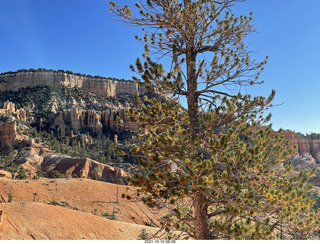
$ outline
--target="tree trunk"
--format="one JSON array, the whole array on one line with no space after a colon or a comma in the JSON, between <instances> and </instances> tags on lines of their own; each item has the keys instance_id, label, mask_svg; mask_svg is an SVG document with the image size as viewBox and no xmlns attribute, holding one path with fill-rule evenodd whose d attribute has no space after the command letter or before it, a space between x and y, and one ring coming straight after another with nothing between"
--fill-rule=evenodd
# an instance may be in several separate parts
<instances>
[{"instance_id":1,"label":"tree trunk","mask_svg":"<svg viewBox=\"0 0 320 244\"><path fill-rule=\"evenodd\" d=\"M194 205L195 225L195 239L198 240L208 240L209 238L209 231L207 215L207 211L208 207L206 203L204 203L204 197L202 193L197 193L194 198Z\"/></svg>"},{"instance_id":2,"label":"tree trunk","mask_svg":"<svg viewBox=\"0 0 320 244\"><path fill-rule=\"evenodd\" d=\"M196 62L197 58L197 54L195 51L193 43L191 39L186 40L186 48L187 82L187 97L188 113L190 121L190 127L191 135L194 139L199 132L199 101L198 90ZM204 201L205 197L202 193L196 193L193 200L194 200L195 233L194 234L196 240L209 240L209 230L207 214L208 206ZM184 0L185 6L191 3L191 0ZM188 28L186 25L186 31Z\"/></svg>"},{"instance_id":3,"label":"tree trunk","mask_svg":"<svg viewBox=\"0 0 320 244\"><path fill-rule=\"evenodd\" d=\"M190 46L186 56L187 64L187 97L188 109L188 113L190 120L190 127L192 136L195 137L199 131L198 118L199 109L198 104L197 84L196 69L196 52L195 54Z\"/></svg>"},{"instance_id":4,"label":"tree trunk","mask_svg":"<svg viewBox=\"0 0 320 244\"><path fill-rule=\"evenodd\" d=\"M187 53L186 57L187 63L187 91L188 113L190 121L190 128L192 137L195 138L199 132L199 113L197 87L197 81L196 72L197 74L196 65L196 54L193 49L190 45L187 49ZM209 239L209 232L207 215L207 211L208 207L204 200L205 196L201 193L196 193L193 200L194 200L195 234L195 239L200 240L205 240Z\"/></svg>"}]
</instances>

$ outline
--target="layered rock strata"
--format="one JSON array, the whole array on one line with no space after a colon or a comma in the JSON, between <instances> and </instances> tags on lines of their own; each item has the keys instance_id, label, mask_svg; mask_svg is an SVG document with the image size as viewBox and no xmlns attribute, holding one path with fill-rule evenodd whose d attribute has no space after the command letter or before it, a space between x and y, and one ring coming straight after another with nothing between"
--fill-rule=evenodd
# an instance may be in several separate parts
<instances>
[{"instance_id":1,"label":"layered rock strata","mask_svg":"<svg viewBox=\"0 0 320 244\"><path fill-rule=\"evenodd\" d=\"M146 93L147 91L144 87L135 83L131 81L123 81L115 80L104 78L97 78L64 73L65 72L44 71L46 72L35 71L37 72L27 72L9 73L0 75L0 91L17 91L22 88L26 88L40 86L56 86L77 87L96 94L107 97L112 97L116 96L120 94L139 95Z\"/></svg>"},{"instance_id":2,"label":"layered rock strata","mask_svg":"<svg viewBox=\"0 0 320 244\"><path fill-rule=\"evenodd\" d=\"M285 139L289 141L289 146L292 147L295 145L297 146L297 152L298 156L303 157L310 157L316 160L316 162L320 162L320 140L310 140L302 138L301 135L297 134L294 131L286 130L282 133L285 137Z\"/></svg>"}]
</instances>

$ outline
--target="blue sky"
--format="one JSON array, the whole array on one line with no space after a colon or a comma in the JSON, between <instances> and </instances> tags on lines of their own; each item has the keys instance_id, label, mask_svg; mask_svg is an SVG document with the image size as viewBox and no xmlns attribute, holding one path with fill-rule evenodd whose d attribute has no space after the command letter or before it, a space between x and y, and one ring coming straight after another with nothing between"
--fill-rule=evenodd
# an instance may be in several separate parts
<instances>
[{"instance_id":1,"label":"blue sky","mask_svg":"<svg viewBox=\"0 0 320 244\"><path fill-rule=\"evenodd\" d=\"M11 71L24 68L33 68L64 69L87 74L129 79L132 77L129 67L143 51L142 47L134 38L141 28L131 27L123 23L111 20L105 0L57 0L53 1L39 0L1 0L0 5L0 72ZM305 133L316 132L320 133L320 78L318 73L320 69L320 20L319 16L320 0L248 0L244 3L240 3L232 10L237 14L247 14L253 12L253 23L259 32L250 36L247 41L251 43L251 50L256 51L252 54L258 59L269 56L269 61L261 77L265 84L246 89L248 93L267 96L273 88L278 92L274 103L283 105L274 107L271 111L273 115L272 122L275 129L289 129ZM133 3L133 0L117 0L118 4Z\"/></svg>"}]
</instances>

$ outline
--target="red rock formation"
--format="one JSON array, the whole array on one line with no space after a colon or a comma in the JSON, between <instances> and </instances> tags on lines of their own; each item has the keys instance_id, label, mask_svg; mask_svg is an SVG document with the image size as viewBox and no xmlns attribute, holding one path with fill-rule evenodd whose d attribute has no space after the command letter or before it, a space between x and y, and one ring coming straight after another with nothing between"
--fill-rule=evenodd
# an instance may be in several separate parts
<instances>
[{"instance_id":1,"label":"red rock formation","mask_svg":"<svg viewBox=\"0 0 320 244\"><path fill-rule=\"evenodd\" d=\"M14 121L5 121L7 122L0 121L0 148L3 148L7 146L15 144L16 140L17 133L16 132L16 122Z\"/></svg>"},{"instance_id":2,"label":"red rock formation","mask_svg":"<svg viewBox=\"0 0 320 244\"><path fill-rule=\"evenodd\" d=\"M54 126L56 126L59 128L57 129L65 130L66 128L66 126L64 120L63 112L61 110L59 114L55 119L54 122Z\"/></svg>"},{"instance_id":3,"label":"red rock formation","mask_svg":"<svg viewBox=\"0 0 320 244\"><path fill-rule=\"evenodd\" d=\"M112 130L119 132L123 130L128 130L132 132L137 132L138 130L138 125L130 122L128 118L125 115L125 114L127 110L125 109L120 109L118 110L107 110L102 112L102 124L106 126ZM117 117L124 121L124 124L120 126L117 121Z\"/></svg>"},{"instance_id":4,"label":"red rock formation","mask_svg":"<svg viewBox=\"0 0 320 244\"><path fill-rule=\"evenodd\" d=\"M313 140L303 139L301 135L289 130L286 130L282 132L285 137L285 139L289 141L289 146L291 147L295 145L297 146L297 152L299 156L307 157L311 157L317 161L318 162L320 162L320 140Z\"/></svg>"},{"instance_id":5,"label":"red rock formation","mask_svg":"<svg viewBox=\"0 0 320 244\"><path fill-rule=\"evenodd\" d=\"M102 135L102 129L103 127L100 121L101 121L101 115L97 113L96 112L94 109L90 109L92 110L87 111L87 122L86 127L88 128L94 133Z\"/></svg>"},{"instance_id":6,"label":"red rock formation","mask_svg":"<svg viewBox=\"0 0 320 244\"><path fill-rule=\"evenodd\" d=\"M22 108L16 111L17 117L17 118L24 122L28 121L27 120L26 111Z\"/></svg>"},{"instance_id":7,"label":"red rock formation","mask_svg":"<svg viewBox=\"0 0 320 244\"><path fill-rule=\"evenodd\" d=\"M89 146L89 145L93 144L93 140L91 136L90 135L82 134L80 136L80 140L83 147Z\"/></svg>"},{"instance_id":8,"label":"red rock formation","mask_svg":"<svg viewBox=\"0 0 320 244\"><path fill-rule=\"evenodd\" d=\"M93 109L87 111L85 110L81 110L77 108L72 108L69 113L65 111L59 113L54 122L54 126L61 129L66 129L65 121L70 121L71 125L71 129L76 130L83 128L88 128L94 133L102 135L103 131L103 127L114 131L119 132L126 130L129 130L133 132L137 132L139 127L135 124L131 123L125 115L126 109L112 110L107 110L100 112L98 112ZM117 121L117 117L120 117L124 122L124 126L119 126Z\"/></svg>"},{"instance_id":9,"label":"red rock formation","mask_svg":"<svg viewBox=\"0 0 320 244\"><path fill-rule=\"evenodd\" d=\"M6 101L4 104L3 108L5 112L5 113L10 114L15 114L16 110L15 112L15 104L9 101Z\"/></svg>"},{"instance_id":10,"label":"red rock formation","mask_svg":"<svg viewBox=\"0 0 320 244\"><path fill-rule=\"evenodd\" d=\"M26 115L26 111L22 108L17 110L15 108L15 104L9 101L6 101L4 104L2 109L0 109L0 114L5 114L14 116L24 122L26 122L27 119Z\"/></svg>"},{"instance_id":11,"label":"red rock formation","mask_svg":"<svg viewBox=\"0 0 320 244\"><path fill-rule=\"evenodd\" d=\"M310 153L314 159L318 162L320 162L320 140L310 140Z\"/></svg>"},{"instance_id":12,"label":"red rock formation","mask_svg":"<svg viewBox=\"0 0 320 244\"><path fill-rule=\"evenodd\" d=\"M286 140L292 141L296 139L295 134L295 132L290 130L284 130L282 133L285 137Z\"/></svg>"},{"instance_id":13,"label":"red rock formation","mask_svg":"<svg viewBox=\"0 0 320 244\"><path fill-rule=\"evenodd\" d=\"M121 179L121 180L125 181L125 177L128 175L120 168L115 168L95 161L87 158L71 158L63 156L53 155L45 157L41 166L41 169L47 172L54 170L58 170L59 172L63 173L68 177L72 177L74 176L87 178L96 179L100 177L105 180L109 180L111 179L116 181Z\"/></svg>"},{"instance_id":14,"label":"red rock formation","mask_svg":"<svg viewBox=\"0 0 320 244\"><path fill-rule=\"evenodd\" d=\"M74 108L73 109L72 108L70 112L71 126L72 128L78 130L76 129L81 128L80 121L80 116L81 114L78 109Z\"/></svg>"},{"instance_id":15,"label":"red rock formation","mask_svg":"<svg viewBox=\"0 0 320 244\"><path fill-rule=\"evenodd\" d=\"M310 144L309 140L301 139L299 140L295 140L291 142L295 144L296 145L297 145L298 152L299 156L303 156L307 157L311 156L310 153Z\"/></svg>"}]
</instances>

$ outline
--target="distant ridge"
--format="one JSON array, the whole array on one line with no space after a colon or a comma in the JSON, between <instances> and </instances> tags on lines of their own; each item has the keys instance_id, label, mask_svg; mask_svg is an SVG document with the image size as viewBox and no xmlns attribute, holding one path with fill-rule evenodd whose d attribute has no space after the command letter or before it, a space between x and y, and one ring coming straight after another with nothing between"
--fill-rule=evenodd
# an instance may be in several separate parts
<instances>
[{"instance_id":1,"label":"distant ridge","mask_svg":"<svg viewBox=\"0 0 320 244\"><path fill-rule=\"evenodd\" d=\"M73 88L78 88L106 97L114 97L121 94L133 95L144 95L147 91L146 87L131 80L118 79L114 78L108 78L100 76L95 76L78 73L73 73L72 71L56 70L40 68L38 69L22 69L15 71L10 71L0 74L0 92L7 91L19 91L19 89L41 86L58 87L63 86Z\"/></svg>"},{"instance_id":2,"label":"distant ridge","mask_svg":"<svg viewBox=\"0 0 320 244\"><path fill-rule=\"evenodd\" d=\"M15 74L23 72L50 72L63 73L80 76L99 79L104 79L120 81L130 82L134 82L133 80L129 80L116 78L112 77L107 77L96 75L93 76L88 74L78 73L73 72L69 70L65 70L59 69L58 70L42 68L41 67L37 69L30 68L28 69L19 69L15 71L8 71L1 73L0 74L0 75Z\"/></svg>"}]
</instances>

